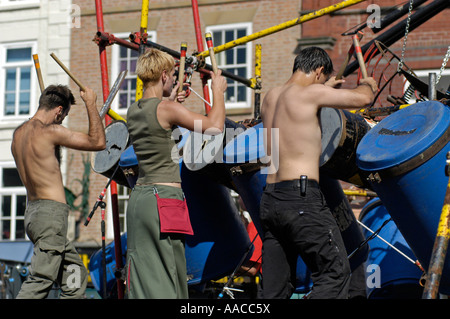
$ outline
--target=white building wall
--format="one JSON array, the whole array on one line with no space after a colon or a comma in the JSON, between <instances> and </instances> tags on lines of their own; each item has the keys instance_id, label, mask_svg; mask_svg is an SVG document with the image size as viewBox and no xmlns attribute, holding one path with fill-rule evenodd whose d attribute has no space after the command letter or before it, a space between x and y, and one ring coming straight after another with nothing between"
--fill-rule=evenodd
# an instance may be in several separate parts
<instances>
[{"instance_id":1,"label":"white building wall","mask_svg":"<svg viewBox=\"0 0 450 319\"><path fill-rule=\"evenodd\" d=\"M16 1L0 0L0 45L5 44L23 42L36 42L36 46L32 53L38 55L45 86L52 84L69 84L69 78L49 54L53 52L66 66L70 67L70 51L71 17L72 7L71 0L28 0ZM0 120L0 163L13 161L10 146L14 129L26 119L6 119ZM30 116L34 114L37 108L40 91L34 67L32 73L32 96Z\"/></svg>"}]
</instances>

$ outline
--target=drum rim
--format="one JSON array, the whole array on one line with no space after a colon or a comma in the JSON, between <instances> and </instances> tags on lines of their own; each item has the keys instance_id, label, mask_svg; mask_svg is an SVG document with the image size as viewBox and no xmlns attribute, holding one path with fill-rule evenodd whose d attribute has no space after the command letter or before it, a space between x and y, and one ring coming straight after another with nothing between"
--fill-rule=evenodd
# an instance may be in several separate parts
<instances>
[{"instance_id":1,"label":"drum rim","mask_svg":"<svg viewBox=\"0 0 450 319\"><path fill-rule=\"evenodd\" d=\"M321 137L321 143L322 147L321 152L319 159L319 166L321 167L325 165L333 156L336 150L342 145L345 140L346 136L346 131L344 134L345 128L345 124L346 117L343 110L335 108L329 107L322 107L319 112L319 122L321 129L322 136ZM327 146L333 141L339 140L336 146L332 151L332 153L328 155L324 154L325 148L324 150L323 136L324 138L323 132L324 132L322 124L322 119L321 115L324 110L329 110L333 111L338 114L340 121L340 126L339 137L334 138L333 140L329 139L326 145ZM329 158L325 158L326 155Z\"/></svg>"},{"instance_id":2,"label":"drum rim","mask_svg":"<svg viewBox=\"0 0 450 319\"><path fill-rule=\"evenodd\" d=\"M425 163L441 151L448 143L450 136L450 126L446 126L448 127L442 131L440 136L435 138L434 142L420 152L416 153L411 157L394 162L392 161L393 157L386 159L382 162L371 162L367 160L361 159L361 150L360 146L363 141L358 146L356 157L357 166L360 170L373 173L377 172L380 176L389 177L393 177L401 175L414 169ZM427 101L422 103L437 102L442 106L444 106L443 113L447 112L448 107L437 101ZM415 106L409 106L409 107L399 111L400 113ZM423 108L423 106L416 106L421 103L416 103L415 107ZM364 138L372 132L368 132ZM382 124L381 121L378 125ZM383 128L382 125L379 127Z\"/></svg>"},{"instance_id":3,"label":"drum rim","mask_svg":"<svg viewBox=\"0 0 450 319\"><path fill-rule=\"evenodd\" d=\"M121 120L116 120L105 127L105 135L107 134L107 130L111 128L113 126L117 126L117 124L123 125L126 129L127 133L126 144L124 150L121 154L129 147L130 143L130 139L128 131L128 127L125 121ZM95 162L97 158L98 154L105 152L106 148L104 150L93 152L90 159L91 161L91 167L94 172L100 174L105 173L112 169L115 165L105 170L100 170L95 166ZM121 155L120 154L119 158L116 163L117 165L120 161L120 159Z\"/></svg>"}]
</instances>

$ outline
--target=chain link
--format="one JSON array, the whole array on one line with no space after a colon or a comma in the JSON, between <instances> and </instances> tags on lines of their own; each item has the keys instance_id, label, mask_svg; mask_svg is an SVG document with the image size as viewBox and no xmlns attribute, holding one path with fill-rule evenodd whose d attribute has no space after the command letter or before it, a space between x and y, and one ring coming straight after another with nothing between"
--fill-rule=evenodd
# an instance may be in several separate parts
<instances>
[{"instance_id":1,"label":"chain link","mask_svg":"<svg viewBox=\"0 0 450 319\"><path fill-rule=\"evenodd\" d=\"M449 45L447 52L445 56L441 67L440 70L439 74L437 76L436 80L436 84L438 84L442 75L443 72L450 57L450 47Z\"/></svg>"},{"instance_id":2,"label":"chain link","mask_svg":"<svg viewBox=\"0 0 450 319\"><path fill-rule=\"evenodd\" d=\"M413 8L413 4L414 0L410 0L409 9L406 25L405 29L405 33L404 38L400 62L399 60L397 71L400 71L403 66L404 61L404 57L406 49L407 38L408 38L410 24L411 16Z\"/></svg>"}]
</instances>

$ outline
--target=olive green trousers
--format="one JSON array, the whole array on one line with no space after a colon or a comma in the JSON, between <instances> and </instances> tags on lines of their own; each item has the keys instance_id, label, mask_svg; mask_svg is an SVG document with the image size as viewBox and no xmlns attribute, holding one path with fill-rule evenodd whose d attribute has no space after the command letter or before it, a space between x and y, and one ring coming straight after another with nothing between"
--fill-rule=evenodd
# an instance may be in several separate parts
<instances>
[{"instance_id":1,"label":"olive green trousers","mask_svg":"<svg viewBox=\"0 0 450 319\"><path fill-rule=\"evenodd\" d=\"M29 271L29 275L23 283L18 295L16 299L41 299L46 298L55 283L59 284L61 290L60 299L83 298L87 283L87 271L80 257L72 243L67 238L67 233L69 206L63 203L50 200L37 200L35 201L28 201L25 213L25 226L27 235L34 245L34 249Z\"/></svg>"},{"instance_id":2,"label":"olive green trousers","mask_svg":"<svg viewBox=\"0 0 450 319\"><path fill-rule=\"evenodd\" d=\"M156 187L160 198L175 198L183 200L183 191L179 188L163 185L156 185L138 185L132 190L127 209L127 298L134 299L152 298L157 299L167 299L188 298L187 276L184 239L184 234L165 234L160 232L160 227L157 203L153 188Z\"/></svg>"}]
</instances>

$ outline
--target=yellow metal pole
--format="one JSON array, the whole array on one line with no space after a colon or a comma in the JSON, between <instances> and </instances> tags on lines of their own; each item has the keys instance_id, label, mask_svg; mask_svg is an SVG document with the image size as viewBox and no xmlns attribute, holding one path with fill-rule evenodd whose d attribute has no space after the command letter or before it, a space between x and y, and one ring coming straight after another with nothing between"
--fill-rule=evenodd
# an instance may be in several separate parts
<instances>
[{"instance_id":1,"label":"yellow metal pole","mask_svg":"<svg viewBox=\"0 0 450 319\"><path fill-rule=\"evenodd\" d=\"M450 237L450 179L448 180L444 204L442 209L431 257L422 298L423 299L438 299L439 287L442 274L447 253ZM447 157L446 172L448 177L450 171L449 167L450 165L450 152L448 152Z\"/></svg>"},{"instance_id":2,"label":"yellow metal pole","mask_svg":"<svg viewBox=\"0 0 450 319\"><path fill-rule=\"evenodd\" d=\"M411 105L412 104L404 104L400 105L396 105L384 107L378 107L368 108L356 110L350 110L351 113L354 113L371 117L382 116L388 115Z\"/></svg>"},{"instance_id":3,"label":"yellow metal pole","mask_svg":"<svg viewBox=\"0 0 450 319\"><path fill-rule=\"evenodd\" d=\"M142 3L141 13L140 34L141 40L140 38L141 44L143 40L144 42L144 36L147 32L148 20L149 4L149 0L143 0ZM143 94L143 84L142 80L138 77L137 76L136 83L136 88L135 101L137 101L142 98ZM140 47L139 51L140 55L142 52Z\"/></svg>"},{"instance_id":4,"label":"yellow metal pole","mask_svg":"<svg viewBox=\"0 0 450 319\"><path fill-rule=\"evenodd\" d=\"M214 52L218 53L226 50L246 43L254 40L289 28L296 25L312 20L331 13L367 0L346 0L341 2L321 9L304 15L297 18L280 24L258 32L237 39L216 47L214 47ZM209 56L209 50L206 50L198 54L198 56L206 57Z\"/></svg>"},{"instance_id":5,"label":"yellow metal pole","mask_svg":"<svg viewBox=\"0 0 450 319\"><path fill-rule=\"evenodd\" d=\"M255 104L254 112L254 116L255 120L260 118L261 106L261 85L262 81L261 76L261 51L262 53L261 47L262 49L261 44L257 44L255 47L255 79L251 78L252 83L252 87L256 88L255 89L255 97L254 106Z\"/></svg>"},{"instance_id":6,"label":"yellow metal pole","mask_svg":"<svg viewBox=\"0 0 450 319\"><path fill-rule=\"evenodd\" d=\"M261 54L262 50L261 48L261 44L257 44L255 47L255 82L257 83L261 81Z\"/></svg>"},{"instance_id":7,"label":"yellow metal pole","mask_svg":"<svg viewBox=\"0 0 450 319\"><path fill-rule=\"evenodd\" d=\"M127 121L118 114L110 108L107 113L108 113L109 116L115 120L120 120L125 122Z\"/></svg>"}]
</instances>

